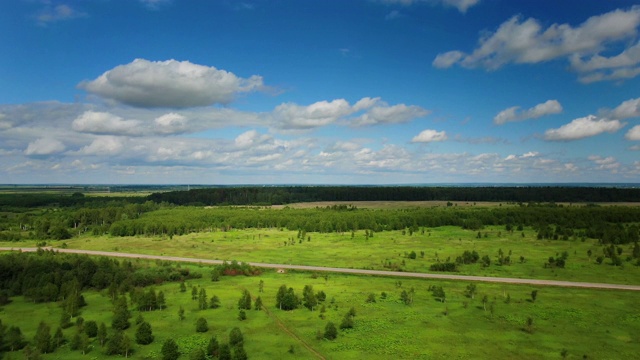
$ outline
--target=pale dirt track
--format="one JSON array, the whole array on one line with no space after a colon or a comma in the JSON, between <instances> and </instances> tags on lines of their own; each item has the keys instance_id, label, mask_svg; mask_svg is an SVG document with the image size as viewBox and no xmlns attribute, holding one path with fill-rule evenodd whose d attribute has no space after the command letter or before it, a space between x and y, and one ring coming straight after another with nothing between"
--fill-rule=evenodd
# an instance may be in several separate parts
<instances>
[{"instance_id":1,"label":"pale dirt track","mask_svg":"<svg viewBox=\"0 0 640 360\"><path fill-rule=\"evenodd\" d=\"M382 270L372 270L326 267L299 265L276 264L249 262L250 265L261 268L285 269L294 270L326 272L362 275L384 276L414 278L472 281L515 284L521 284L541 286L571 287L580 288L619 290L640 291L640 285L634 285L599 283L578 282L532 279L528 279L493 277L460 275L386 271ZM220 264L224 261L219 260L179 257L113 252L70 249L63 249L46 247L45 250L54 250L58 252L65 253L86 254L86 255L144 259L170 261L185 262L208 264ZM33 252L39 248L4 247L0 247L0 251L12 251Z\"/></svg>"}]
</instances>

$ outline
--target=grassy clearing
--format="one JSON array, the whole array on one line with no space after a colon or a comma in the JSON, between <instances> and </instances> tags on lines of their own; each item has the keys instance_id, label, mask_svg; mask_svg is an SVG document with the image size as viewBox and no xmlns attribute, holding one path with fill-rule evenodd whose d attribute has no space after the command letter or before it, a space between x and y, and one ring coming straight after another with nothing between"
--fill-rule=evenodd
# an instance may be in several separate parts
<instances>
[{"instance_id":1,"label":"grassy clearing","mask_svg":"<svg viewBox=\"0 0 640 360\"><path fill-rule=\"evenodd\" d=\"M223 232L197 233L182 236L149 238L145 237L96 237L86 236L65 241L68 247L89 250L116 251L136 253L228 260L386 270L390 263L405 271L428 272L431 264L449 259L453 261L466 250L476 250L481 256L488 255L494 263L489 267L483 267L479 264L459 266L459 273L469 275L633 284L640 284L640 268L627 261L621 268L607 265L608 259L601 265L596 264L595 258L603 252L593 239L582 242L578 240L536 240L534 230L525 229L523 238L521 232L508 233L501 228L488 228L482 231L482 237L478 240L476 231L463 230L457 227L440 227L427 230L424 234L403 235L401 231L377 232L373 237L366 239L364 231L355 232L353 239L351 233L335 234L307 233L306 238L300 243L295 231L268 229L253 229ZM549 257L556 257L565 250L569 255L565 269L543 268ZM495 264L500 248L506 256L510 254L512 265L500 266ZM405 256L414 250L419 256L415 259L410 259ZM623 258L633 250L628 244L624 249ZM0 243L1 246L16 246L16 243ZM284 245L293 237L295 245ZM61 246L62 242L53 242L52 246ZM520 256L524 256L524 262L520 263ZM592 253L591 259L587 254L590 249ZM419 255L423 250L424 258Z\"/></svg>"},{"instance_id":2,"label":"grassy clearing","mask_svg":"<svg viewBox=\"0 0 640 360\"><path fill-rule=\"evenodd\" d=\"M134 345L134 358L157 358L162 342L169 337L176 339L184 354L196 346L205 346L210 336L216 335L220 341L227 341L230 329L238 325L245 336L245 348L251 359L311 359L318 358L278 325L278 321L327 359L444 359L459 358L526 359L559 358L561 350L565 348L573 359L586 355L590 358L628 359L636 357L640 347L640 319L636 313L637 293L621 291L602 291L582 289L540 288L536 302L530 302L530 294L534 287L496 284L479 284L475 300L464 295L466 283L412 279L401 279L331 274L327 279L308 273L292 272L284 274L268 271L257 277L224 277L217 284L207 280L209 268L190 266L204 274L204 279L188 281L188 292L180 293L178 284L170 283L155 287L166 294L168 309L142 313L145 320L151 323L156 339L150 346ZM55 331L60 317L60 307L55 304L34 305L18 298L2 309L0 315L4 324L19 324L27 339L32 339L39 321L44 319ZM321 319L319 310L312 312L304 308L288 312L275 309L275 294L282 283L294 288L299 297L305 285L312 285L315 291L323 290L327 295L325 319ZM85 296L89 305L82 312L83 318L111 324L111 304L104 294L87 292ZM352 307L356 308L355 329L340 332L336 341L316 340L316 334L329 320L339 325L344 315ZM254 298L259 295L270 312L250 310L246 321L238 321L237 302L243 289L248 289ZM191 286L205 288L209 297L215 294L221 299L222 307L218 309L197 310L197 301L191 300ZM44 359L63 359L108 358L95 343L92 351L86 355L63 348ZM207 319L211 330L203 335L195 333L195 320L201 316ZM443 287L446 293L446 303L436 300L427 289L433 285ZM400 291L415 289L413 305L407 306L400 301ZM181 305L185 309L186 319L180 322L177 312ZM376 303L365 303L369 292L376 295ZM533 319L532 331L528 332L525 325L528 317ZM77 329L73 327L64 331L67 338L71 338ZM264 293L257 292L259 280L264 280ZM135 330L133 325L126 333L133 339ZM485 310L481 300L485 294L488 299ZM381 291L389 294L386 300L380 298ZM20 358L23 354L10 354L10 358ZM132 322L140 312L133 311ZM294 346L294 354L288 352L290 346ZM508 294L511 303L504 303Z\"/></svg>"}]
</instances>

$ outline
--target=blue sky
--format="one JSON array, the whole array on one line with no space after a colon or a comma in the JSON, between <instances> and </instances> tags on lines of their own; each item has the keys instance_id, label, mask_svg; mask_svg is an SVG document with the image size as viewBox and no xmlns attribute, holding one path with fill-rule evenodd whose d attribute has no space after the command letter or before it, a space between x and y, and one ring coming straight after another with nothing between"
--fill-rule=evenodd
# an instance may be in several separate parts
<instances>
[{"instance_id":1,"label":"blue sky","mask_svg":"<svg viewBox=\"0 0 640 360\"><path fill-rule=\"evenodd\" d=\"M0 2L0 110L0 183L241 184L379 184L495 182L505 183L556 182L640 182L640 8L634 1L454 0L248 1L111 0L11 0Z\"/></svg>"}]
</instances>

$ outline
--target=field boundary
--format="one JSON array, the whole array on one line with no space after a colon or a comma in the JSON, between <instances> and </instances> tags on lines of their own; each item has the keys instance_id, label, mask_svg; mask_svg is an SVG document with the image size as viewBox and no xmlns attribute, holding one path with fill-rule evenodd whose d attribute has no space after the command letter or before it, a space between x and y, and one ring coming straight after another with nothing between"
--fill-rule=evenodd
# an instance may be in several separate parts
<instances>
[{"instance_id":1,"label":"field boundary","mask_svg":"<svg viewBox=\"0 0 640 360\"><path fill-rule=\"evenodd\" d=\"M501 283L529 285L595 289L640 291L640 285L636 285L601 283L579 282L551 280L497 277L445 274L404 272L327 267L302 265L278 264L247 262L251 266L262 268L295 270L317 272L326 272L359 275L366 275L392 277L417 278L443 280ZM63 253L83 254L87 255L155 260L196 263L217 265L222 264L223 260L206 259L142 254L71 249L64 249L48 247L39 248L27 247L0 247L0 251L10 251L33 252L38 251L38 249L51 250Z\"/></svg>"}]
</instances>

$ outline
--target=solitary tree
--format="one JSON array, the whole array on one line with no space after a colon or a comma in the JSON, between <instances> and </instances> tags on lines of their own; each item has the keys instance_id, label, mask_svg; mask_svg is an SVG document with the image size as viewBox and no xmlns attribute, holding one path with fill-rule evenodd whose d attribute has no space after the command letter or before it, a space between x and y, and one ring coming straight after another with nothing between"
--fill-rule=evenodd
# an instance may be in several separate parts
<instances>
[{"instance_id":1,"label":"solitary tree","mask_svg":"<svg viewBox=\"0 0 640 360\"><path fill-rule=\"evenodd\" d=\"M220 350L220 346L217 340L217 336L212 336L207 346L207 350L206 352L207 356L214 358L218 356Z\"/></svg>"},{"instance_id":2,"label":"solitary tree","mask_svg":"<svg viewBox=\"0 0 640 360\"><path fill-rule=\"evenodd\" d=\"M196 332L203 333L208 331L209 329L208 324L206 319L202 317L201 317L197 319L196 324Z\"/></svg>"},{"instance_id":3,"label":"solitary tree","mask_svg":"<svg viewBox=\"0 0 640 360\"><path fill-rule=\"evenodd\" d=\"M251 302L252 302L250 293L248 290L244 289L240 298L238 302L238 309L243 310L251 310Z\"/></svg>"},{"instance_id":4,"label":"solitary tree","mask_svg":"<svg viewBox=\"0 0 640 360\"><path fill-rule=\"evenodd\" d=\"M235 327L230 331L229 336L229 344L234 347L240 345L242 345L244 341L243 335L241 331L238 327Z\"/></svg>"},{"instance_id":5,"label":"solitary tree","mask_svg":"<svg viewBox=\"0 0 640 360\"><path fill-rule=\"evenodd\" d=\"M209 308L216 309L220 307L220 301L218 297L219 296L213 295L210 300Z\"/></svg>"},{"instance_id":6,"label":"solitary tree","mask_svg":"<svg viewBox=\"0 0 640 360\"><path fill-rule=\"evenodd\" d=\"M202 310L206 310L208 307L207 297L206 290L203 288L201 288L198 297L199 309Z\"/></svg>"},{"instance_id":7,"label":"solitary tree","mask_svg":"<svg viewBox=\"0 0 640 360\"><path fill-rule=\"evenodd\" d=\"M534 322L532 317L528 317L526 321L526 328L527 332L532 333L533 331L533 324Z\"/></svg>"},{"instance_id":8,"label":"solitary tree","mask_svg":"<svg viewBox=\"0 0 640 360\"><path fill-rule=\"evenodd\" d=\"M92 320L91 320L84 323L84 331L86 335L90 338L93 338L97 336L98 330L98 326L96 322Z\"/></svg>"},{"instance_id":9,"label":"solitary tree","mask_svg":"<svg viewBox=\"0 0 640 360\"><path fill-rule=\"evenodd\" d=\"M474 299L477 288L475 284L468 284L466 288L466 293L467 297Z\"/></svg>"},{"instance_id":10,"label":"solitary tree","mask_svg":"<svg viewBox=\"0 0 640 360\"><path fill-rule=\"evenodd\" d=\"M260 296L258 296L255 301L254 304L254 309L257 310L261 310L261 309L263 305L262 300Z\"/></svg>"},{"instance_id":11,"label":"solitary tree","mask_svg":"<svg viewBox=\"0 0 640 360\"><path fill-rule=\"evenodd\" d=\"M145 321L140 324L136 331L135 335L135 339L136 343L143 345L147 345L153 342L154 338L152 331L151 325L147 322Z\"/></svg>"},{"instance_id":12,"label":"solitary tree","mask_svg":"<svg viewBox=\"0 0 640 360\"><path fill-rule=\"evenodd\" d=\"M184 309L181 305L178 311L178 314L179 318L181 321L185 319L185 315L184 315L185 313Z\"/></svg>"},{"instance_id":13,"label":"solitary tree","mask_svg":"<svg viewBox=\"0 0 640 360\"><path fill-rule=\"evenodd\" d=\"M59 347L65 343L66 342L66 338L65 338L61 327L58 327L52 339L52 345L54 349Z\"/></svg>"},{"instance_id":14,"label":"solitary tree","mask_svg":"<svg viewBox=\"0 0 640 360\"><path fill-rule=\"evenodd\" d=\"M533 290L531 293L531 298L532 302L535 302L536 300L538 291L537 290Z\"/></svg>"},{"instance_id":15,"label":"solitary tree","mask_svg":"<svg viewBox=\"0 0 640 360\"><path fill-rule=\"evenodd\" d=\"M219 356L219 360L232 360L231 351L229 344L225 343L220 345Z\"/></svg>"},{"instance_id":16,"label":"solitary tree","mask_svg":"<svg viewBox=\"0 0 640 360\"><path fill-rule=\"evenodd\" d=\"M103 321L99 326L97 334L97 338L99 342L100 346L104 346L107 340L107 330L106 326Z\"/></svg>"},{"instance_id":17,"label":"solitary tree","mask_svg":"<svg viewBox=\"0 0 640 360\"><path fill-rule=\"evenodd\" d=\"M50 352L52 348L51 345L51 340L50 327L45 323L41 321L34 337L34 347L41 353L46 353Z\"/></svg>"},{"instance_id":18,"label":"solitary tree","mask_svg":"<svg viewBox=\"0 0 640 360\"><path fill-rule=\"evenodd\" d=\"M164 342L162 347L161 350L161 356L162 360L177 360L180 355L179 349L177 343L171 338Z\"/></svg>"},{"instance_id":19,"label":"solitary tree","mask_svg":"<svg viewBox=\"0 0 640 360\"><path fill-rule=\"evenodd\" d=\"M123 330L127 329L130 325L129 319L132 318L128 308L126 297L122 296L122 297L118 298L114 306L112 322L112 327L116 330Z\"/></svg>"},{"instance_id":20,"label":"solitary tree","mask_svg":"<svg viewBox=\"0 0 640 360\"><path fill-rule=\"evenodd\" d=\"M325 327L324 335L324 339L325 338L329 340L333 340L337 338L338 331L334 323L332 322L328 322Z\"/></svg>"},{"instance_id":21,"label":"solitary tree","mask_svg":"<svg viewBox=\"0 0 640 360\"><path fill-rule=\"evenodd\" d=\"M10 326L5 336L5 342L8 347L10 351L15 351L24 348L27 343L22 333L20 328L16 326Z\"/></svg>"}]
</instances>

